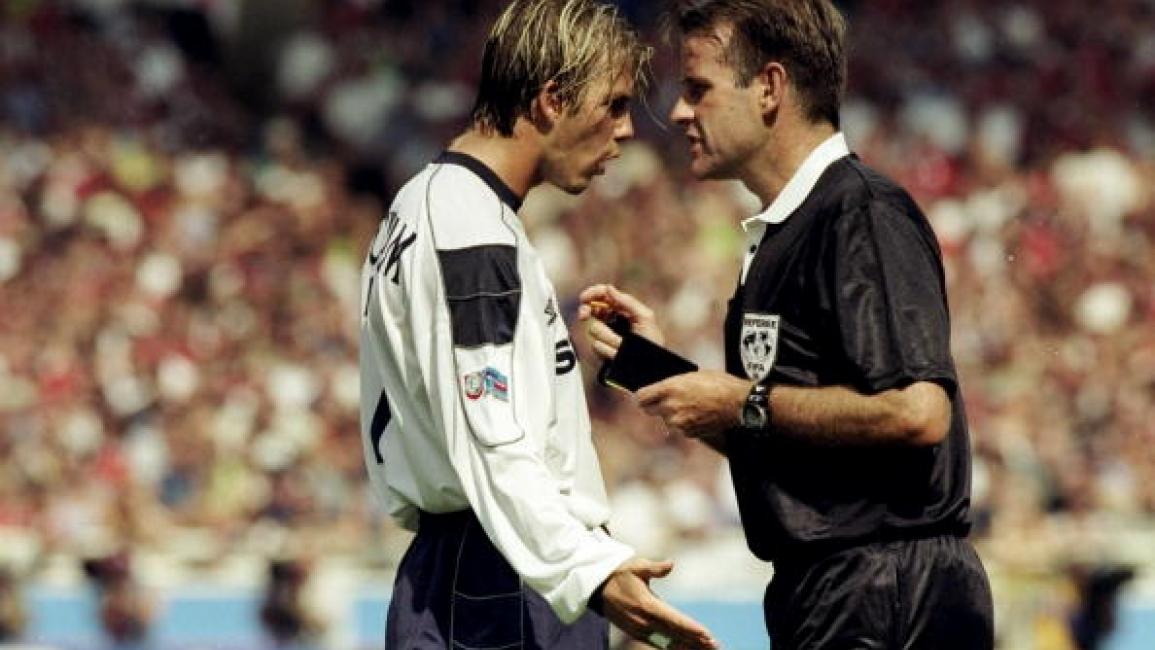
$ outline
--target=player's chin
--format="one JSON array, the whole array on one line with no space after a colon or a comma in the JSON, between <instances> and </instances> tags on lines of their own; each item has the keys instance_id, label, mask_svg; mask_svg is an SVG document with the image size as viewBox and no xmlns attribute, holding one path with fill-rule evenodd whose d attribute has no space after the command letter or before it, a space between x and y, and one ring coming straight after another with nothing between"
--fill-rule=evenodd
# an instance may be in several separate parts
<instances>
[{"instance_id":1,"label":"player's chin","mask_svg":"<svg viewBox=\"0 0 1155 650\"><path fill-rule=\"evenodd\" d=\"M567 193L575 195L580 194L590 187L592 183L593 175L584 175L570 180L564 183L558 183L558 187Z\"/></svg>"}]
</instances>

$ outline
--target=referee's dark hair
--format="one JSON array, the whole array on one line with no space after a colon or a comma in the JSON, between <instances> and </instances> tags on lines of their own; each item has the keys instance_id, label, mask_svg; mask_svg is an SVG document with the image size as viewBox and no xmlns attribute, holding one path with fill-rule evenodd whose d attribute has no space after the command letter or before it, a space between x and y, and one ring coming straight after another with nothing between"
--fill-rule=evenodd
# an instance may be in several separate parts
<instances>
[{"instance_id":1,"label":"referee's dark hair","mask_svg":"<svg viewBox=\"0 0 1155 650\"><path fill-rule=\"evenodd\" d=\"M604 79L607 95L614 80L613 74L632 74L636 85L643 85L651 49L642 44L636 32L612 5L600 0L515 0L502 13L493 26L485 44L477 98L471 113L472 125L484 132L496 132L511 137L517 117L529 114L533 100L551 79L558 84L558 97L571 113L581 106L591 89Z\"/></svg>"},{"instance_id":2,"label":"referee's dark hair","mask_svg":"<svg viewBox=\"0 0 1155 650\"><path fill-rule=\"evenodd\" d=\"M777 61L783 65L800 95L804 113L811 122L826 121L838 129L840 105L846 83L845 18L830 0L687 0L677 3L669 18L680 34L714 34L719 27L730 26L731 34L725 52L725 62L735 70L739 87L746 87L768 61Z\"/></svg>"}]
</instances>

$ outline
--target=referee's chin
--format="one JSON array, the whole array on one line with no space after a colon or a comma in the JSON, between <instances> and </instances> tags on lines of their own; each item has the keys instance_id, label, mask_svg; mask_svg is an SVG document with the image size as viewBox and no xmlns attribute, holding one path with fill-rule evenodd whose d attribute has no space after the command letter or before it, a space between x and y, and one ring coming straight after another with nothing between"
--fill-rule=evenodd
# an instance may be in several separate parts
<instances>
[{"instance_id":1,"label":"referee's chin","mask_svg":"<svg viewBox=\"0 0 1155 650\"><path fill-rule=\"evenodd\" d=\"M711 180L714 181L721 181L736 180L740 178L735 170L720 165L712 164L690 165L690 173L696 180L703 181Z\"/></svg>"},{"instance_id":2,"label":"referee's chin","mask_svg":"<svg viewBox=\"0 0 1155 650\"><path fill-rule=\"evenodd\" d=\"M727 177L720 172L717 165L712 164L711 161L700 158L692 158L689 167L690 174L697 180L723 180Z\"/></svg>"}]
</instances>

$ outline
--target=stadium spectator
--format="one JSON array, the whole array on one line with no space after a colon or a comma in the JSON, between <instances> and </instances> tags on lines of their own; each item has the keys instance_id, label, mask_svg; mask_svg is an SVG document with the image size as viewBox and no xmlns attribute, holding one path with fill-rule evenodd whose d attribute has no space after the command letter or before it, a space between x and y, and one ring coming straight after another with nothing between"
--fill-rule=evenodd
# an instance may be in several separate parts
<instances>
[{"instance_id":1,"label":"stadium spectator","mask_svg":"<svg viewBox=\"0 0 1155 650\"><path fill-rule=\"evenodd\" d=\"M0 643L13 643L21 640L27 623L27 614L23 592L23 586L14 571L5 566L0 566Z\"/></svg>"},{"instance_id":2,"label":"stadium spectator","mask_svg":"<svg viewBox=\"0 0 1155 650\"><path fill-rule=\"evenodd\" d=\"M150 647L149 630L153 616L152 605L147 599L133 575L128 554L122 552L106 556L84 560L83 570L97 590L99 602L99 616L101 624L111 648L118 650L136 650Z\"/></svg>"},{"instance_id":3,"label":"stadium spectator","mask_svg":"<svg viewBox=\"0 0 1155 650\"><path fill-rule=\"evenodd\" d=\"M300 650L315 647L325 626L318 616L310 610L305 594L308 586L310 567L307 562L290 559L276 559L269 563L267 584L264 597L259 610L259 616L264 629L277 648Z\"/></svg>"}]
</instances>

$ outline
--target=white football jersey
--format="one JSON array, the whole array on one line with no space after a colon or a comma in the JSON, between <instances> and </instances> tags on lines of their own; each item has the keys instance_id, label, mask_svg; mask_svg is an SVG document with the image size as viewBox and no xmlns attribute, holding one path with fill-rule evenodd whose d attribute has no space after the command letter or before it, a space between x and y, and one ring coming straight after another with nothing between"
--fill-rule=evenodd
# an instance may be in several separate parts
<instances>
[{"instance_id":1,"label":"white football jersey","mask_svg":"<svg viewBox=\"0 0 1155 650\"><path fill-rule=\"evenodd\" d=\"M360 356L361 380L361 430L368 473L389 514L406 528L416 529L418 510L435 513L472 509L494 544L528 585L544 596L563 621L572 621L583 612L590 593L613 569L633 555L632 549L608 536L603 527L609 516L605 489L594 447L580 370L552 285L516 214L521 201L490 169L468 155L447 151L408 182L398 193L374 240L363 268Z\"/></svg>"}]
</instances>

